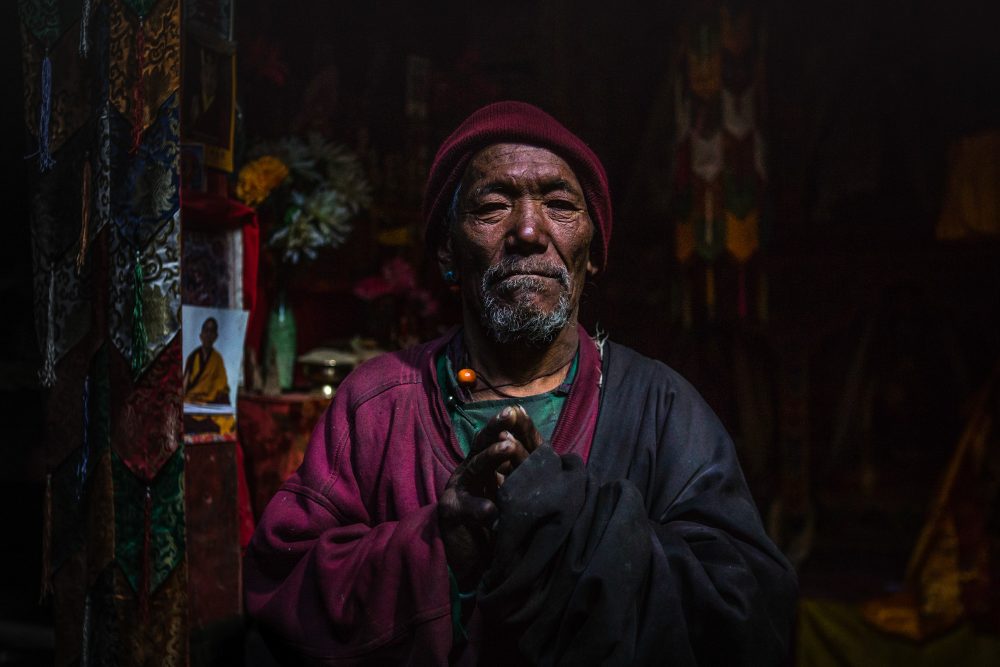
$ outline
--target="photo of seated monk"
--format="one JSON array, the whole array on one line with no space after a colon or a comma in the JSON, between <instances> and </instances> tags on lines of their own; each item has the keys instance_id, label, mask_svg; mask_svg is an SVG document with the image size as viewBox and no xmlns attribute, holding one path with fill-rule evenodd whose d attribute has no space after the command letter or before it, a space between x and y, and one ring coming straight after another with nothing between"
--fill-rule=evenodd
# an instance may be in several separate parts
<instances>
[{"instance_id":1,"label":"photo of seated monk","mask_svg":"<svg viewBox=\"0 0 1000 667\"><path fill-rule=\"evenodd\" d=\"M184 368L184 404L198 404L218 406L231 404L229 384L223 357L213 346L218 337L218 322L214 317L208 317L202 325L200 335L201 345L188 355ZM185 433L192 434L213 433L226 435L234 432L235 418L234 414L190 414L186 408L184 417L185 423Z\"/></svg>"}]
</instances>

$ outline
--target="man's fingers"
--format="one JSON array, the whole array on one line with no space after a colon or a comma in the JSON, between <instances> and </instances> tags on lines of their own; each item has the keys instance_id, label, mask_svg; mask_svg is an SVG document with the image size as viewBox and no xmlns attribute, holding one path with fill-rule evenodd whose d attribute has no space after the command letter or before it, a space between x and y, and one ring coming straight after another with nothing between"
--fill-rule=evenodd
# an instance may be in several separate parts
<instances>
[{"instance_id":1,"label":"man's fingers","mask_svg":"<svg viewBox=\"0 0 1000 667\"><path fill-rule=\"evenodd\" d=\"M507 407L492 418L475 437L472 450L478 451L501 439L501 433L508 430L530 453L542 444L543 440L527 411L520 405Z\"/></svg>"},{"instance_id":2,"label":"man's fingers","mask_svg":"<svg viewBox=\"0 0 1000 667\"><path fill-rule=\"evenodd\" d=\"M438 504L439 517L448 525L459 525L474 526L489 525L496 518L497 510L496 505L489 499L477 496L462 490L454 489L449 489L442 496Z\"/></svg>"},{"instance_id":3,"label":"man's fingers","mask_svg":"<svg viewBox=\"0 0 1000 667\"><path fill-rule=\"evenodd\" d=\"M470 477L476 479L482 479L491 474L503 463L515 456L518 443L510 438L503 438L469 458L466 463L466 474Z\"/></svg>"},{"instance_id":4,"label":"man's fingers","mask_svg":"<svg viewBox=\"0 0 1000 667\"><path fill-rule=\"evenodd\" d=\"M491 500L467 494L459 494L461 509L460 515L462 522L468 525L489 525L496 518L497 512L497 507Z\"/></svg>"},{"instance_id":5,"label":"man's fingers","mask_svg":"<svg viewBox=\"0 0 1000 667\"><path fill-rule=\"evenodd\" d=\"M533 450L529 450L525 443L509 431L505 431L500 434L502 439L510 442L514 445L510 455L505 463L501 464L500 468L506 467L506 471L497 469L501 473L506 474L515 469L528 458Z\"/></svg>"},{"instance_id":6,"label":"man's fingers","mask_svg":"<svg viewBox=\"0 0 1000 667\"><path fill-rule=\"evenodd\" d=\"M493 416L481 430L476 435L471 450L474 453L483 450L492 444L500 440L500 433L507 429L505 422L510 419L511 412L512 408L508 407Z\"/></svg>"}]
</instances>

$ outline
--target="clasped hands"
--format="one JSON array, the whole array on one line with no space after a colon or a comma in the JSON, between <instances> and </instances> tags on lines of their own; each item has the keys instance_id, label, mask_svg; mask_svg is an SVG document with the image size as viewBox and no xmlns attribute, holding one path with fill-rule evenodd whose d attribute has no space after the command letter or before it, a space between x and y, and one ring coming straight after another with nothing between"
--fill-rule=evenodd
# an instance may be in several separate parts
<instances>
[{"instance_id":1,"label":"clasped hands","mask_svg":"<svg viewBox=\"0 0 1000 667\"><path fill-rule=\"evenodd\" d=\"M456 577L461 591L474 589L488 564L492 553L493 529L498 512L495 502L497 490L504 480L542 444L543 440L532 420L522 406L509 406L493 417L475 437L468 456L453 472L438 503L438 517L448 563Z\"/></svg>"}]
</instances>

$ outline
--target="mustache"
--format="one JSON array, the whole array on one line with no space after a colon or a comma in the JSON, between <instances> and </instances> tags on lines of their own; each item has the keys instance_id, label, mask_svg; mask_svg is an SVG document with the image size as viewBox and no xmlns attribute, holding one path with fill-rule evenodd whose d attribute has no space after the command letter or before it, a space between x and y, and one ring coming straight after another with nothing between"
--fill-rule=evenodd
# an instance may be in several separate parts
<instances>
[{"instance_id":1,"label":"mustache","mask_svg":"<svg viewBox=\"0 0 1000 667\"><path fill-rule=\"evenodd\" d=\"M483 286L487 288L492 288L498 283L514 275L533 275L549 277L557 280L564 289L568 290L570 286L570 278L568 270L563 266L536 259L507 257L485 271L482 278Z\"/></svg>"}]
</instances>

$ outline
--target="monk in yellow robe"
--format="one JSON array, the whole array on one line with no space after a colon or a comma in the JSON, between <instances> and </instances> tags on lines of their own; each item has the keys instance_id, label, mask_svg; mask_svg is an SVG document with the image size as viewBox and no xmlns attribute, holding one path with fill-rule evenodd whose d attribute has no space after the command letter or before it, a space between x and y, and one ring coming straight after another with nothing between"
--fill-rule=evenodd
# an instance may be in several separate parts
<instances>
[{"instance_id":1,"label":"monk in yellow robe","mask_svg":"<svg viewBox=\"0 0 1000 667\"><path fill-rule=\"evenodd\" d=\"M185 361L185 389L184 402L198 404L231 405L229 384L223 358L212 346L218 337L218 324L215 318L209 317L204 321L200 334L201 346L193 351ZM196 414L185 414L185 432L190 434L213 433L227 435L234 432L235 418L233 414L212 415Z\"/></svg>"}]
</instances>

